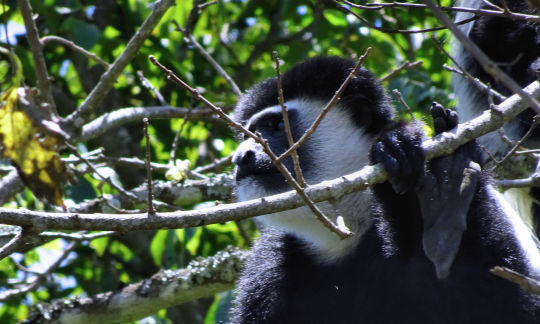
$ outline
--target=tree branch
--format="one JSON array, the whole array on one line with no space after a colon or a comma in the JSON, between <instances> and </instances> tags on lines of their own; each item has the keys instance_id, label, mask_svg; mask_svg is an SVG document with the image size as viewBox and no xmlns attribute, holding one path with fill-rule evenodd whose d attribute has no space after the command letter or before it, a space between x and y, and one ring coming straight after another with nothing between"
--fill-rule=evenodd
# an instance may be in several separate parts
<instances>
[{"instance_id":1,"label":"tree branch","mask_svg":"<svg viewBox=\"0 0 540 324\"><path fill-rule=\"evenodd\" d=\"M38 226L42 229L55 230L103 230L126 231L171 228L181 228L199 226L235 220L239 220L260 215L270 214L303 206L303 200L293 191L283 193L240 203L227 204L200 210L159 213L149 219L146 213L132 214L90 214L68 213L53 213L30 211L22 209L15 209L0 208L0 223L29 227ZM424 141L423 146L428 160L441 156L450 154L461 145L480 136L497 129L529 106L519 95L513 95L503 102L474 119L459 125L451 131L440 134L433 138ZM306 188L305 192L312 201L317 202L333 199L337 200L346 194L365 189L373 184L383 182L386 178L386 173L380 164L366 166L361 170L334 180L326 181ZM536 81L524 89L526 93L536 98L540 98L540 83Z\"/></svg>"},{"instance_id":2,"label":"tree branch","mask_svg":"<svg viewBox=\"0 0 540 324\"><path fill-rule=\"evenodd\" d=\"M69 131L81 127L87 121L89 117L97 108L99 104L110 90L120 74L131 60L136 56L140 48L168 9L170 7L174 5L174 0L158 0L153 4L153 8L151 13L139 29L127 44L125 49L109 68L101 77L97 85L92 90L86 98L79 108L66 118L63 122L63 128Z\"/></svg>"},{"instance_id":3,"label":"tree branch","mask_svg":"<svg viewBox=\"0 0 540 324\"><path fill-rule=\"evenodd\" d=\"M25 323L41 323L45 320L55 323L73 323L98 324L114 322L130 322L154 314L159 310L180 304L220 292L232 289L237 278L241 267L247 255L245 251L229 247L213 256L205 259L194 260L184 269L174 271L168 270L163 270L157 273L150 278L128 286L119 291L100 294L92 297L58 301L52 304L41 304L37 311L29 316Z\"/></svg>"},{"instance_id":4,"label":"tree branch","mask_svg":"<svg viewBox=\"0 0 540 324\"><path fill-rule=\"evenodd\" d=\"M40 40L37 28L34 22L32 8L28 0L18 0L18 4L24 23L26 31L26 37L27 37L35 66L35 70L37 79L37 86L40 91L40 102L49 104L50 111L56 114L56 108L50 88L50 81L47 68L43 54L43 45Z\"/></svg>"},{"instance_id":5,"label":"tree branch","mask_svg":"<svg viewBox=\"0 0 540 324\"><path fill-rule=\"evenodd\" d=\"M445 13L430 0L422 0L431 10L436 17L446 26L459 41L471 54L476 59L486 72L490 74L494 79L499 81L514 93L518 94L536 113L540 113L540 103L527 93L510 77L501 69L475 44L456 26Z\"/></svg>"},{"instance_id":6,"label":"tree branch","mask_svg":"<svg viewBox=\"0 0 540 324\"><path fill-rule=\"evenodd\" d=\"M109 113L107 113L95 119L83 126L80 137L75 140L80 141L85 141L99 136L110 130L130 122L137 122L144 118L185 118L189 113L189 117L195 119L215 119L215 113L209 109L193 109L190 113L188 108L180 108L169 106L150 106L146 107L135 107L119 109Z\"/></svg>"}]
</instances>

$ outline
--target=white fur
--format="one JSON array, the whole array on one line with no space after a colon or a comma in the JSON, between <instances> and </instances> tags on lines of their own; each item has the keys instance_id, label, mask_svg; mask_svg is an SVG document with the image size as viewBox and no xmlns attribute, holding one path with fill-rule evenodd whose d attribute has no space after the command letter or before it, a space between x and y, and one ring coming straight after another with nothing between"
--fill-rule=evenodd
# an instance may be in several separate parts
<instances>
[{"instance_id":1,"label":"white fur","mask_svg":"<svg viewBox=\"0 0 540 324\"><path fill-rule=\"evenodd\" d=\"M264 225L278 227L305 240L309 249L317 256L321 262L334 262L349 252L370 225L370 191L349 194L333 205L328 202L317 203L317 206L334 222L339 215L343 217L346 225L356 234L354 237L343 240L323 226L315 217L308 207L303 207L292 210L257 217ZM311 156L314 160L310 163L317 166L315 171L309 168L303 170L307 184L315 184L325 180L330 180L349 173L359 170L368 163L368 155L372 140L365 136L363 131L353 124L351 117L338 104L332 108L315 131L304 145L312 152ZM310 126L319 114L326 103L314 100L296 99L286 102L288 110L294 110L299 114L300 128L305 131ZM276 192L269 192L255 181L248 177L239 181L237 185L237 194L240 201L263 197ZM265 109L274 109L277 107L269 107ZM252 117L253 119L264 110ZM349 208L354 205L358 208Z\"/></svg>"},{"instance_id":2,"label":"white fur","mask_svg":"<svg viewBox=\"0 0 540 324\"><path fill-rule=\"evenodd\" d=\"M509 205L521 218L528 226L531 226L533 219L532 207L533 205L533 199L530 194L530 188L511 188L501 193Z\"/></svg>"},{"instance_id":3,"label":"white fur","mask_svg":"<svg viewBox=\"0 0 540 324\"><path fill-rule=\"evenodd\" d=\"M511 223L516 237L524 251L527 256L526 260L528 260L531 267L536 270L540 270L540 251L538 247L538 243L535 239L530 227L526 225L522 219L510 205L502 196L502 195L491 186L489 186L489 193L494 196L499 205L503 210Z\"/></svg>"}]
</instances>

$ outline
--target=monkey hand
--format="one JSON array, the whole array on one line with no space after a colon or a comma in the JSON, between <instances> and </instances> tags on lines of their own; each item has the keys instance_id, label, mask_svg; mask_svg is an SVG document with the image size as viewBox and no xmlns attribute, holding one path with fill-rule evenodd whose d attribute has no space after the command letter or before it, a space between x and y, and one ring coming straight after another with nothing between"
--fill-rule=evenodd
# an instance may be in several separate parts
<instances>
[{"instance_id":1,"label":"monkey hand","mask_svg":"<svg viewBox=\"0 0 540 324\"><path fill-rule=\"evenodd\" d=\"M422 134L417 124L410 124L397 127L381 135L372 147L371 152L371 162L376 163L381 163L388 174L388 180L392 185L393 190L399 194L403 194L412 190L417 186L420 178L424 172L425 162L425 154L421 145L422 139Z\"/></svg>"}]
</instances>

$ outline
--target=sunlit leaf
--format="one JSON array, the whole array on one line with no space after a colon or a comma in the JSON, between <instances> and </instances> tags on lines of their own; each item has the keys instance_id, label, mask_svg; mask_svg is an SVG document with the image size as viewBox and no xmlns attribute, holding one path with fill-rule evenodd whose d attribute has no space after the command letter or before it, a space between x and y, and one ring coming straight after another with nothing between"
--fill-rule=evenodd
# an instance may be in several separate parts
<instances>
[{"instance_id":1,"label":"sunlit leaf","mask_svg":"<svg viewBox=\"0 0 540 324\"><path fill-rule=\"evenodd\" d=\"M67 179L67 171L56 150L58 145L58 138L44 133L35 126L32 120L23 110L19 109L19 89L25 91L21 88L12 87L0 96L0 137L1 153L4 158L9 158L16 167L22 179L35 195L57 205L63 205L62 196L62 188Z\"/></svg>"}]
</instances>

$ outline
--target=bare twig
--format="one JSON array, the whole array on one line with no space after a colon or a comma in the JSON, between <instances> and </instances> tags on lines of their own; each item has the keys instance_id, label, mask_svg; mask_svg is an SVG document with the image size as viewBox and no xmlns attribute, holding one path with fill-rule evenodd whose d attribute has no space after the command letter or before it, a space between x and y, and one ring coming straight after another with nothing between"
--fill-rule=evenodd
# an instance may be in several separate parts
<instances>
[{"instance_id":1,"label":"bare twig","mask_svg":"<svg viewBox=\"0 0 540 324\"><path fill-rule=\"evenodd\" d=\"M533 294L540 295L540 282L532 278L526 276L510 269L503 267L497 266L490 270L491 273L509 281L519 285L522 289Z\"/></svg>"},{"instance_id":2,"label":"bare twig","mask_svg":"<svg viewBox=\"0 0 540 324\"><path fill-rule=\"evenodd\" d=\"M398 99L405 109L410 116L411 118L411 120L415 120L415 118L410 107L406 102L402 96L402 94L396 89L395 88L392 92Z\"/></svg>"},{"instance_id":3,"label":"bare twig","mask_svg":"<svg viewBox=\"0 0 540 324\"><path fill-rule=\"evenodd\" d=\"M446 55L459 70L452 69L445 67L448 70L459 74L469 81L484 93L489 96L494 96L500 101L505 100L506 97L497 92L487 85L482 82L477 78L474 77L459 64L444 48L440 42L436 38L434 34L430 37L438 49Z\"/></svg>"},{"instance_id":4,"label":"bare twig","mask_svg":"<svg viewBox=\"0 0 540 324\"><path fill-rule=\"evenodd\" d=\"M401 72L401 71L415 68L423 64L423 60L419 60L411 63L408 61L406 61L396 68L384 76L380 78L380 81L383 82L393 78Z\"/></svg>"},{"instance_id":5,"label":"bare twig","mask_svg":"<svg viewBox=\"0 0 540 324\"><path fill-rule=\"evenodd\" d=\"M7 175L3 177L0 181L0 205L2 205L9 201L15 194L23 190L25 186L23 182L19 176L17 171L13 170Z\"/></svg>"},{"instance_id":6,"label":"bare twig","mask_svg":"<svg viewBox=\"0 0 540 324\"><path fill-rule=\"evenodd\" d=\"M313 123L306 131L299 140L279 157L277 161L281 161L292 152L302 145L313 133L321 122L325 116L330 110L339 100L343 92L346 88L352 78L360 68L363 63L370 53L371 51L371 47L368 47L365 52L358 60L355 66L327 104Z\"/></svg>"},{"instance_id":7,"label":"bare twig","mask_svg":"<svg viewBox=\"0 0 540 324\"><path fill-rule=\"evenodd\" d=\"M40 91L40 99L42 103L47 103L51 112L55 115L57 115L56 107L54 101L50 87L50 81L47 68L43 54L43 45L40 40L37 28L34 22L32 8L28 0L18 0L18 4L26 29L26 37L27 37L35 66L37 81L37 86Z\"/></svg>"},{"instance_id":8,"label":"bare twig","mask_svg":"<svg viewBox=\"0 0 540 324\"><path fill-rule=\"evenodd\" d=\"M40 39L43 46L46 46L48 43L57 42L64 45L81 54L88 58L93 60L100 64L107 70L110 66L110 65L94 53L92 53L81 47L77 45L73 42L64 38L57 36L46 36Z\"/></svg>"},{"instance_id":9,"label":"bare twig","mask_svg":"<svg viewBox=\"0 0 540 324\"><path fill-rule=\"evenodd\" d=\"M38 275L36 279L31 283L21 288L4 291L0 293L0 301L5 301L10 298L16 297L37 289L42 285L50 274L60 266L60 265L68 256L78 245L78 242L71 242L58 259L42 273Z\"/></svg>"},{"instance_id":10,"label":"bare twig","mask_svg":"<svg viewBox=\"0 0 540 324\"><path fill-rule=\"evenodd\" d=\"M443 68L448 71L455 73L461 76L471 82L484 93L488 95L490 98L495 97L500 101L506 100L506 97L490 87L482 82L477 78L475 78L466 71L461 69L461 67L458 67L459 69L443 64Z\"/></svg>"},{"instance_id":11,"label":"bare twig","mask_svg":"<svg viewBox=\"0 0 540 324\"><path fill-rule=\"evenodd\" d=\"M430 28L420 29L394 29L379 27L375 25L369 21L353 11L349 8L339 3L335 0L333 0L337 7L341 10L348 14L351 14L367 26L372 29L391 34L410 34L425 33L444 30L448 28L444 26ZM456 23L458 25L465 24L470 22L476 20L476 16L471 18L465 19Z\"/></svg>"},{"instance_id":12,"label":"bare twig","mask_svg":"<svg viewBox=\"0 0 540 324\"><path fill-rule=\"evenodd\" d=\"M190 97L190 103L187 114L183 118L183 120L178 130L175 135L173 142L171 146L169 161L170 166L174 165L176 157L176 154L181 134L182 133L185 126L186 126L193 108L193 101L194 101L193 97Z\"/></svg>"},{"instance_id":13,"label":"bare twig","mask_svg":"<svg viewBox=\"0 0 540 324\"><path fill-rule=\"evenodd\" d=\"M294 143L292 133L288 116L287 108L285 104L283 93L282 82L280 70L280 64L278 54L275 50L272 54L275 61L275 66L277 78L278 96L278 100L282 110L283 119L284 123L284 131L287 137L288 143L290 148ZM293 151L291 157L292 155L293 164L297 179L298 182L301 187L306 187L306 184L303 175L302 169L301 169L298 155L296 151Z\"/></svg>"},{"instance_id":14,"label":"bare twig","mask_svg":"<svg viewBox=\"0 0 540 324\"><path fill-rule=\"evenodd\" d=\"M0 248L0 260L1 260L18 249L24 242L23 242L25 238L23 229L22 231L21 229L10 241Z\"/></svg>"},{"instance_id":15,"label":"bare twig","mask_svg":"<svg viewBox=\"0 0 540 324\"><path fill-rule=\"evenodd\" d=\"M214 1L210 1L206 3L199 4L197 7L199 9L203 9L214 4L217 4L218 2L218 0L212 0Z\"/></svg>"},{"instance_id":16,"label":"bare twig","mask_svg":"<svg viewBox=\"0 0 540 324\"><path fill-rule=\"evenodd\" d=\"M154 87L154 85L144 76L143 72L139 70L138 72L137 70L137 75L143 86L151 91L156 97L156 98L162 106L168 106L168 104L161 93L160 93L158 89Z\"/></svg>"},{"instance_id":17,"label":"bare twig","mask_svg":"<svg viewBox=\"0 0 540 324\"><path fill-rule=\"evenodd\" d=\"M517 150L522 144L533 132L540 122L540 115L535 115L533 118L533 122L528 130L523 136L512 148L503 158L500 162L496 163L496 165L492 168L491 172L494 172L510 158Z\"/></svg>"},{"instance_id":18,"label":"bare twig","mask_svg":"<svg viewBox=\"0 0 540 324\"><path fill-rule=\"evenodd\" d=\"M500 81L505 86L513 92L519 95L536 113L540 113L540 103L534 98L525 92L516 82L497 66L497 64L490 59L486 54L481 51L479 47L470 40L468 38L450 19L445 13L430 0L422 0L431 10L436 17L447 27L460 42L474 57L481 65L487 73L488 73L496 80Z\"/></svg>"},{"instance_id":19,"label":"bare twig","mask_svg":"<svg viewBox=\"0 0 540 324\"><path fill-rule=\"evenodd\" d=\"M520 13L516 13L498 7L493 5L496 10L479 9L460 7L440 7L443 11L472 13L478 16L494 16L499 17L503 16L515 20L524 20L534 22L538 21L539 17L535 15L531 15ZM414 3L403 3L399 2L383 3L367 3L363 5L355 4L348 1L338 0L336 1L342 2L352 7L365 10L378 10L388 8L422 9L427 9L426 5Z\"/></svg>"},{"instance_id":20,"label":"bare twig","mask_svg":"<svg viewBox=\"0 0 540 324\"><path fill-rule=\"evenodd\" d=\"M171 71L162 65L151 55L149 58L151 62L165 73L168 79L174 82L189 92L198 100L204 103L230 125L254 140L256 143L260 144L263 150L272 161L275 166L283 176L288 184L296 190L302 200L320 221L323 225L343 239L353 235L350 231L338 226L325 216L322 212L307 195L302 187L297 183L288 170L278 159L272 151L265 139L243 127L242 125L236 122L226 115L221 108L217 107L204 97L198 91L187 84L179 78ZM336 102L338 98L333 98L327 107ZM344 83L349 83L346 79Z\"/></svg>"},{"instance_id":21,"label":"bare twig","mask_svg":"<svg viewBox=\"0 0 540 324\"><path fill-rule=\"evenodd\" d=\"M213 58L196 40L187 30L183 28L174 20L173 22L176 26L177 30L183 33L184 39L195 47L199 52L210 64L218 73L218 74L222 76L230 86L232 90L237 96L241 96L242 92L235 82L221 66Z\"/></svg>"},{"instance_id":22,"label":"bare twig","mask_svg":"<svg viewBox=\"0 0 540 324\"><path fill-rule=\"evenodd\" d=\"M195 172L202 173L218 170L226 166L231 164L232 160L232 155L230 155L215 161L212 163L208 165L199 167L194 170Z\"/></svg>"},{"instance_id":23,"label":"bare twig","mask_svg":"<svg viewBox=\"0 0 540 324\"><path fill-rule=\"evenodd\" d=\"M138 200L137 197L128 191L117 185L111 180L108 178L102 175L93 164L79 153L76 147L66 141L64 144L68 148L69 148L71 152L87 165L92 171L94 173L101 179L106 182L120 193L129 198L136 201Z\"/></svg>"},{"instance_id":24,"label":"bare twig","mask_svg":"<svg viewBox=\"0 0 540 324\"><path fill-rule=\"evenodd\" d=\"M109 68L101 77L97 85L92 90L78 109L68 116L63 123L64 128L68 130L80 127L87 122L90 115L96 110L98 106L112 87L114 83L127 65L135 56L154 28L168 9L174 4L174 0L158 0L153 4L151 13L134 35L129 41L124 50Z\"/></svg>"},{"instance_id":25,"label":"bare twig","mask_svg":"<svg viewBox=\"0 0 540 324\"><path fill-rule=\"evenodd\" d=\"M118 232L110 231L102 231L104 232L90 233L82 232L74 233L52 232L42 232L37 235L39 238L48 240L57 239L61 238L62 239L74 241L92 241L92 240L104 237L108 237L116 234ZM12 232L0 232L0 238L12 238L16 236L21 234L21 231L14 231Z\"/></svg>"},{"instance_id":26,"label":"bare twig","mask_svg":"<svg viewBox=\"0 0 540 324\"><path fill-rule=\"evenodd\" d=\"M514 179L506 180L508 179L500 180L496 180L495 179L494 184L502 188L521 188L540 187L540 173L535 173L530 176L526 178L518 179Z\"/></svg>"},{"instance_id":27,"label":"bare twig","mask_svg":"<svg viewBox=\"0 0 540 324\"><path fill-rule=\"evenodd\" d=\"M54 230L98 230L131 231L136 230L191 227L242 219L254 216L270 214L303 206L305 203L295 190L240 203L226 204L200 210L182 211L167 213L159 213L153 217L149 218L146 213L124 215L110 214L52 213L15 209L0 208L0 223L19 226L38 226L43 229ZM487 110L477 117L456 127L451 133L443 133L423 142L427 160L440 156L451 154L454 150L471 140L497 129L528 107L527 103L517 95L513 95L499 105L497 110ZM305 191L312 201L317 202L334 199L338 200L345 195L354 192L365 189L371 185L382 182L386 179L386 174L381 164L367 166L358 171L330 181L308 186ZM524 89L536 98L540 98L540 83L537 80Z\"/></svg>"},{"instance_id":28,"label":"bare twig","mask_svg":"<svg viewBox=\"0 0 540 324\"><path fill-rule=\"evenodd\" d=\"M148 215L151 216L155 215L155 211L153 206L152 177L151 161L150 152L150 141L148 131L148 118L143 118L143 131L145 136L146 148L146 158L145 158L147 174L147 191L148 189L147 209Z\"/></svg>"},{"instance_id":29,"label":"bare twig","mask_svg":"<svg viewBox=\"0 0 540 324\"><path fill-rule=\"evenodd\" d=\"M190 119L202 119L214 121L219 121L212 110L208 109L194 109L190 112L189 108L180 108L169 106L150 106L146 107L142 107L122 108L109 113L107 113L95 119L82 127L81 136L76 140L81 141L85 141L94 138L103 134L107 131L114 129L124 124L131 122L138 122L143 118L185 118L189 113Z\"/></svg>"}]
</instances>

